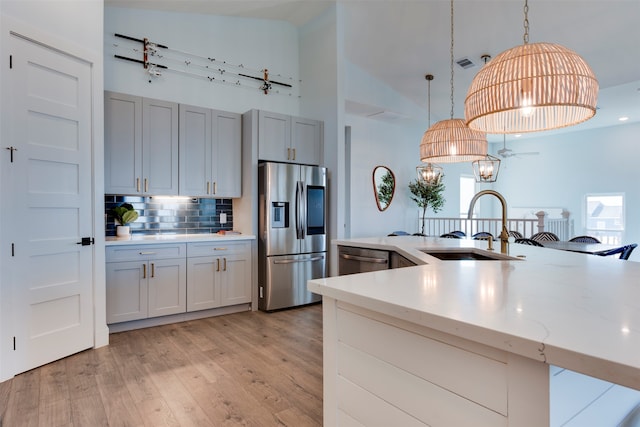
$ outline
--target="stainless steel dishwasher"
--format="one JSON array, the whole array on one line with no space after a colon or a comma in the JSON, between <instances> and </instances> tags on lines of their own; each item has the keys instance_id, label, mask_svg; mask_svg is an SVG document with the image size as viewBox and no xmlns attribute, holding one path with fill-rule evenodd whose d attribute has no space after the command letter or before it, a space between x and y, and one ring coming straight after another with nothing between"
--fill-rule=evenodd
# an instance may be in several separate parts
<instances>
[{"instance_id":1,"label":"stainless steel dishwasher","mask_svg":"<svg viewBox=\"0 0 640 427\"><path fill-rule=\"evenodd\" d=\"M390 256L388 251L381 250L360 248L345 246L339 246L339 263L338 267L339 271L339 275L344 275L388 269Z\"/></svg>"}]
</instances>

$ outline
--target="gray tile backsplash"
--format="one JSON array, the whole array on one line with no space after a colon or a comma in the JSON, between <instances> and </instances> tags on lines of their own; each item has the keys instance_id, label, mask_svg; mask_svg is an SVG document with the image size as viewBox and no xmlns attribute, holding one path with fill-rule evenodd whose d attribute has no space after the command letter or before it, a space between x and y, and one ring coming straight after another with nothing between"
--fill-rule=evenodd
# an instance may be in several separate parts
<instances>
[{"instance_id":1,"label":"gray tile backsplash","mask_svg":"<svg viewBox=\"0 0 640 427\"><path fill-rule=\"evenodd\" d=\"M176 234L215 233L220 230L233 230L232 199L191 198L185 197L176 198L149 196L135 196L105 195L105 224L106 236L115 236L116 232L115 225L111 210L122 203L130 203L139 214L139 218L134 222L130 224L132 234ZM226 213L227 221L225 225L220 224L220 213Z\"/></svg>"}]
</instances>

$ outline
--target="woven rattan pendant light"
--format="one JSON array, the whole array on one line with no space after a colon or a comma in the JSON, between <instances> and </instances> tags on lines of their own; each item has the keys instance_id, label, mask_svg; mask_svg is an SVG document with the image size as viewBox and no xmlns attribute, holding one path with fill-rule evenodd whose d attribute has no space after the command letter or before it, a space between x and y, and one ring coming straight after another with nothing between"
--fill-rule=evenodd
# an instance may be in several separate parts
<instances>
[{"instance_id":1,"label":"woven rattan pendant light","mask_svg":"<svg viewBox=\"0 0 640 427\"><path fill-rule=\"evenodd\" d=\"M588 65L577 53L557 44L547 43L529 43L528 1L524 1L524 44L501 53L483 67L473 79L465 100L465 119L470 128L489 133L521 133L548 130L574 125L586 121L595 115L599 82Z\"/></svg>"},{"instance_id":2,"label":"woven rattan pendant light","mask_svg":"<svg viewBox=\"0 0 640 427\"><path fill-rule=\"evenodd\" d=\"M454 38L454 13L453 0L450 1L451 20L451 35L450 56L451 78L451 110L450 119L439 121L432 126L424 133L420 146L420 158L422 162L437 162L444 163L467 162L482 159L487 155L488 145L485 132L473 130L468 127L463 119L454 119L454 58L453 54Z\"/></svg>"}]
</instances>

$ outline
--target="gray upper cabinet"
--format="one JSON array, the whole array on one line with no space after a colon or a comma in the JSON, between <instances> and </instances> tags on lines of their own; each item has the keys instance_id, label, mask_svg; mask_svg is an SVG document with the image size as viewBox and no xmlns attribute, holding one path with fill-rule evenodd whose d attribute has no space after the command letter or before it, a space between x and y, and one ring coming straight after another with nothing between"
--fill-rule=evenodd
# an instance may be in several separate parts
<instances>
[{"instance_id":1,"label":"gray upper cabinet","mask_svg":"<svg viewBox=\"0 0 640 427\"><path fill-rule=\"evenodd\" d=\"M142 158L143 170L142 189L145 194L178 195L178 104L174 103L143 98L143 151Z\"/></svg>"},{"instance_id":2,"label":"gray upper cabinet","mask_svg":"<svg viewBox=\"0 0 640 427\"><path fill-rule=\"evenodd\" d=\"M105 92L105 124L105 139L104 143L105 155L105 192L109 194L139 194L140 178L142 174L142 98L134 96L109 92Z\"/></svg>"},{"instance_id":3,"label":"gray upper cabinet","mask_svg":"<svg viewBox=\"0 0 640 427\"><path fill-rule=\"evenodd\" d=\"M322 122L315 120L299 118L277 113L259 111L258 124L258 159L263 160L318 165L322 163Z\"/></svg>"},{"instance_id":4,"label":"gray upper cabinet","mask_svg":"<svg viewBox=\"0 0 640 427\"><path fill-rule=\"evenodd\" d=\"M241 118L239 114L180 104L180 177L179 181L180 194L198 197L208 197L233 198L241 196Z\"/></svg>"},{"instance_id":5,"label":"gray upper cabinet","mask_svg":"<svg viewBox=\"0 0 640 427\"><path fill-rule=\"evenodd\" d=\"M109 194L178 195L178 104L111 92L105 92L105 192Z\"/></svg>"},{"instance_id":6,"label":"gray upper cabinet","mask_svg":"<svg viewBox=\"0 0 640 427\"><path fill-rule=\"evenodd\" d=\"M241 197L242 158L241 115L224 111L212 110L212 123L213 169L212 173L213 191L213 196L217 197L232 198Z\"/></svg>"},{"instance_id":7,"label":"gray upper cabinet","mask_svg":"<svg viewBox=\"0 0 640 427\"><path fill-rule=\"evenodd\" d=\"M297 163L319 165L322 163L322 124L320 121L295 117L292 117L291 140L291 144L294 156L294 161Z\"/></svg>"}]
</instances>

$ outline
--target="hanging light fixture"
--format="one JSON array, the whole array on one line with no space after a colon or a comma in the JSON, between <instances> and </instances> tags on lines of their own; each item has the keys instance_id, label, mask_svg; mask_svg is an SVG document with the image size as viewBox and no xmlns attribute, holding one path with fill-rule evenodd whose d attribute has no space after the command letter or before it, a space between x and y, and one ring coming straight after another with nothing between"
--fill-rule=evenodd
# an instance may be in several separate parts
<instances>
[{"instance_id":1,"label":"hanging light fixture","mask_svg":"<svg viewBox=\"0 0 640 427\"><path fill-rule=\"evenodd\" d=\"M439 165L432 163L425 163L427 164L420 165L416 167L416 170L419 180L424 182L429 185L433 185L438 183L443 175L443 169ZM431 82L434 78L434 76L430 74L426 74L425 78L428 82L428 129L431 125L430 116L430 88Z\"/></svg>"},{"instance_id":2,"label":"hanging light fixture","mask_svg":"<svg viewBox=\"0 0 640 427\"><path fill-rule=\"evenodd\" d=\"M496 157L487 154L483 159L477 160L472 162L472 166L476 182L482 183L491 182L495 182L497 179L501 160Z\"/></svg>"},{"instance_id":3,"label":"hanging light fixture","mask_svg":"<svg viewBox=\"0 0 640 427\"><path fill-rule=\"evenodd\" d=\"M454 13L453 0L450 1L451 20L451 42L450 49L451 87L451 106L450 119L440 121L433 125L424 133L420 146L420 158L422 162L435 161L445 163L464 162L482 159L487 153L488 145L485 132L470 129L462 119L454 119L454 58L453 54L454 40Z\"/></svg>"},{"instance_id":4,"label":"hanging light fixture","mask_svg":"<svg viewBox=\"0 0 640 427\"><path fill-rule=\"evenodd\" d=\"M429 185L433 185L438 183L443 175L443 169L439 165L431 163L427 163L426 165L421 165L416 167L418 179L424 182Z\"/></svg>"},{"instance_id":5,"label":"hanging light fixture","mask_svg":"<svg viewBox=\"0 0 640 427\"><path fill-rule=\"evenodd\" d=\"M596 111L598 84L594 74L586 62L576 53L560 45L549 43L529 43L528 1L524 2L524 44L505 51L497 56L482 68L474 78L468 91L465 101L465 119L470 128L489 133L518 133L548 130L574 125L585 121L593 117Z\"/></svg>"}]
</instances>

